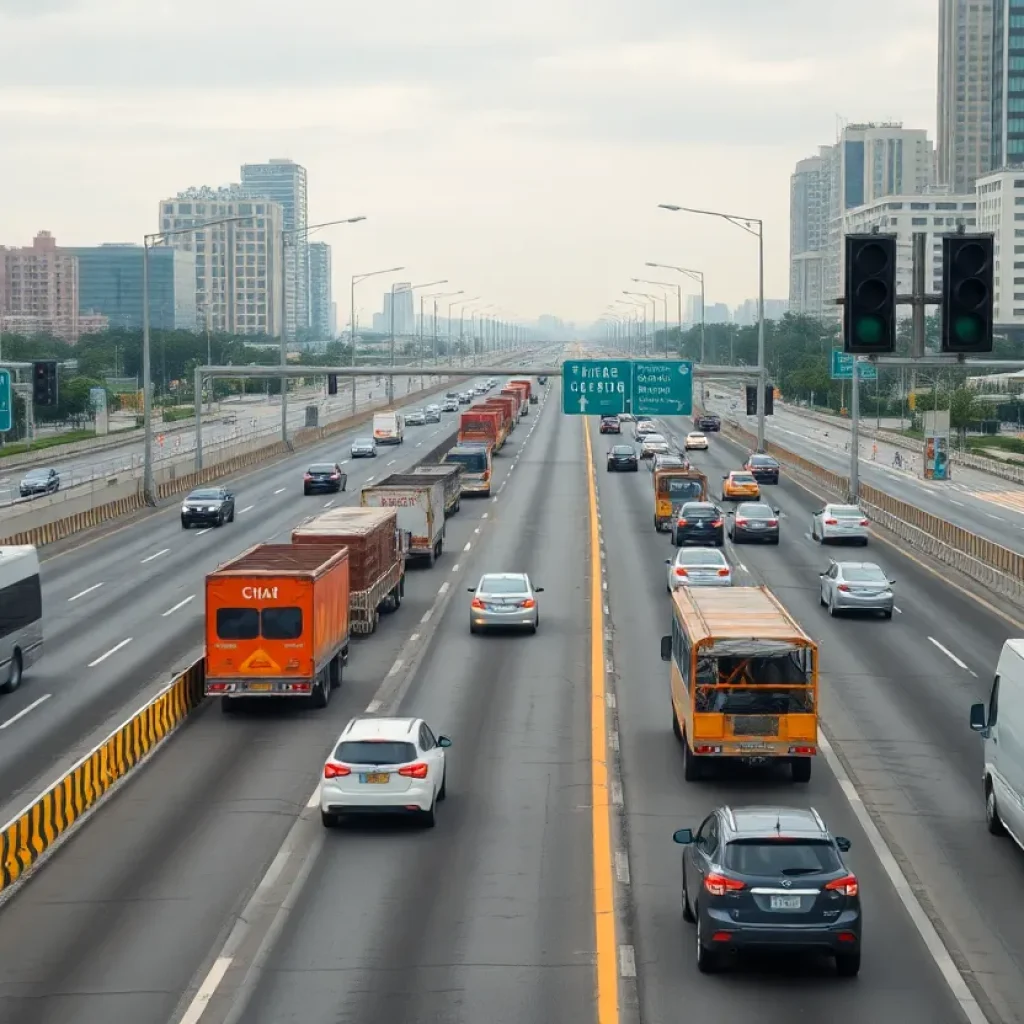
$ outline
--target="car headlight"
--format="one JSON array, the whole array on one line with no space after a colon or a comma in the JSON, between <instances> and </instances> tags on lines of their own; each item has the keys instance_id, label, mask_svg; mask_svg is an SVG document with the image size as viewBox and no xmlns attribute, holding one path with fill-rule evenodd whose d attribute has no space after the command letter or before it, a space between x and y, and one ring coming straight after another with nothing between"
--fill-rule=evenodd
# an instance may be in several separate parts
<instances>
[{"instance_id":1,"label":"car headlight","mask_svg":"<svg viewBox=\"0 0 1024 1024\"><path fill-rule=\"evenodd\" d=\"M210 512L214 512L218 510L218 506L214 505L209 505L211 506L207 506L206 511Z\"/></svg>"},{"instance_id":2,"label":"car headlight","mask_svg":"<svg viewBox=\"0 0 1024 1024\"><path fill-rule=\"evenodd\" d=\"M190 511L190 507L185 504L183 504L181 508L182 513L186 513Z\"/></svg>"}]
</instances>

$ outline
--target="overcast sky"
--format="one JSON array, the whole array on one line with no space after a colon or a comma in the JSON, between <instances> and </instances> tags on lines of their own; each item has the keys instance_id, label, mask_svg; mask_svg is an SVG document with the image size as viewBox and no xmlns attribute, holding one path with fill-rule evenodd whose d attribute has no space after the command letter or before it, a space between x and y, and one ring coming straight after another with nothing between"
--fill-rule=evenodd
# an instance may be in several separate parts
<instances>
[{"instance_id":1,"label":"overcast sky","mask_svg":"<svg viewBox=\"0 0 1024 1024\"><path fill-rule=\"evenodd\" d=\"M40 228L69 245L136 240L157 227L157 202L188 186L237 182L241 163L288 156L308 168L310 222L363 214L367 222L317 234L332 245L339 323L348 323L348 275L404 263L413 282L439 279L521 317L550 313L581 322L592 320L637 277L671 278L643 268L646 260L704 269L709 300L736 304L756 294L756 242L725 222L656 210L659 201L723 210L765 219L767 296L785 298L788 288L788 189L793 163L834 139L838 120L894 120L935 133L936 0L504 0L202 0L0 0L0 244L26 245ZM357 294L364 314L379 306L383 287L368 281Z\"/></svg>"}]
</instances>

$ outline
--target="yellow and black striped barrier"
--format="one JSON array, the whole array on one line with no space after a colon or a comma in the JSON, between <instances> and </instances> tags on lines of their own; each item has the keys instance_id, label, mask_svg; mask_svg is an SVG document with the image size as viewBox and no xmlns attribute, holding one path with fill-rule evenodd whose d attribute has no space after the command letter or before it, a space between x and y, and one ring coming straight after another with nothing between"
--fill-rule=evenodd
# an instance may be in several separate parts
<instances>
[{"instance_id":1,"label":"yellow and black striped barrier","mask_svg":"<svg viewBox=\"0 0 1024 1024\"><path fill-rule=\"evenodd\" d=\"M155 697L81 760L22 812L0 829L0 897L34 866L61 837L68 833L84 814L97 806L112 787L125 777L174 731L203 700L204 682L204 663L201 659L175 679Z\"/></svg>"}]
</instances>

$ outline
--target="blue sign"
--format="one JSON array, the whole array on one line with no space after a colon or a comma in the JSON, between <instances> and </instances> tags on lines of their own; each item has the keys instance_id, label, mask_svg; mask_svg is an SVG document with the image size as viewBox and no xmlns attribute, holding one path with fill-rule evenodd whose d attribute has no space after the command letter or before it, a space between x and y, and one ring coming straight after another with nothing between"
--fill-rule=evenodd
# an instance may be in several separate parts
<instances>
[{"instance_id":1,"label":"blue sign","mask_svg":"<svg viewBox=\"0 0 1024 1024\"><path fill-rule=\"evenodd\" d=\"M688 361L668 360L646 361L633 362L632 399L632 413L638 416L676 416L692 414L693 364Z\"/></svg>"},{"instance_id":2,"label":"blue sign","mask_svg":"<svg viewBox=\"0 0 1024 1024\"><path fill-rule=\"evenodd\" d=\"M11 430L13 425L13 412L11 378L10 370L0 369L0 432L7 432Z\"/></svg>"},{"instance_id":3,"label":"blue sign","mask_svg":"<svg viewBox=\"0 0 1024 1024\"><path fill-rule=\"evenodd\" d=\"M836 380L852 380L854 355L834 348L831 353L831 379ZM858 376L859 380L877 380L877 366L864 358L859 358Z\"/></svg>"},{"instance_id":4,"label":"blue sign","mask_svg":"<svg viewBox=\"0 0 1024 1024\"><path fill-rule=\"evenodd\" d=\"M615 415L628 411L632 378L632 366L629 360L583 360L565 360L562 369L562 404L564 413L582 415Z\"/></svg>"}]
</instances>

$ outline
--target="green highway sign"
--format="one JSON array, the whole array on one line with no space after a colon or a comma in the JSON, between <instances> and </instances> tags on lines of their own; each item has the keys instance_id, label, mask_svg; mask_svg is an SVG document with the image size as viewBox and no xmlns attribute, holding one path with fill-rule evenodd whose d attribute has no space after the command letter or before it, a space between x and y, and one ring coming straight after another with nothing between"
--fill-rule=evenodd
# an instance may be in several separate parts
<instances>
[{"instance_id":1,"label":"green highway sign","mask_svg":"<svg viewBox=\"0 0 1024 1024\"><path fill-rule=\"evenodd\" d=\"M836 380L852 380L854 355L834 348L831 353L831 379ZM858 369L858 377L862 380L877 380L877 365L861 358Z\"/></svg>"},{"instance_id":2,"label":"green highway sign","mask_svg":"<svg viewBox=\"0 0 1024 1024\"><path fill-rule=\"evenodd\" d=\"M665 416L688 415L692 413L693 363L686 361L670 360L566 360L563 365L562 385L563 413L582 415L611 415L627 412L644 416Z\"/></svg>"},{"instance_id":3,"label":"green highway sign","mask_svg":"<svg viewBox=\"0 0 1024 1024\"><path fill-rule=\"evenodd\" d=\"M10 370L0 369L0 432L7 432L11 430L13 425L13 412L11 378Z\"/></svg>"},{"instance_id":4,"label":"green highway sign","mask_svg":"<svg viewBox=\"0 0 1024 1024\"><path fill-rule=\"evenodd\" d=\"M570 414L595 415L613 415L628 411L628 404L631 396L632 366L630 360L567 360L563 363L562 386L563 412Z\"/></svg>"},{"instance_id":5,"label":"green highway sign","mask_svg":"<svg viewBox=\"0 0 1024 1024\"><path fill-rule=\"evenodd\" d=\"M693 364L688 361L668 360L634 361L633 366L631 413L638 416L675 416L692 414Z\"/></svg>"}]
</instances>

